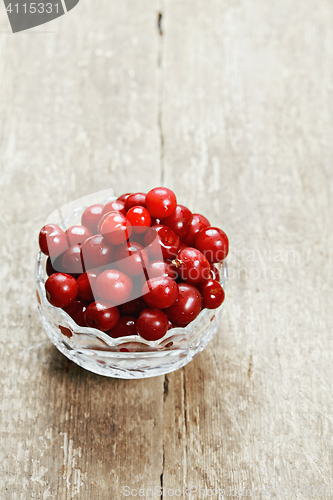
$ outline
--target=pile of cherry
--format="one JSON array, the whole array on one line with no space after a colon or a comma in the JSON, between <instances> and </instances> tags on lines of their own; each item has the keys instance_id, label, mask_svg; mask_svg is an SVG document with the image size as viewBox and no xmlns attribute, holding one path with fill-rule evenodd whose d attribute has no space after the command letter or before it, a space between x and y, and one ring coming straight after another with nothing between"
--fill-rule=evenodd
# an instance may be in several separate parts
<instances>
[{"instance_id":1,"label":"pile of cherry","mask_svg":"<svg viewBox=\"0 0 333 500\"><path fill-rule=\"evenodd\" d=\"M222 262L228 254L228 237L222 230L212 226L203 215L193 214L187 207L178 204L175 194L167 188L157 187L146 193L125 194L105 205L97 204L86 208L81 219L82 225L75 225L64 231L56 224L48 224L41 229L39 236L40 250L48 256L46 267L48 278L45 284L47 299L53 306L63 308L78 325L96 328L115 338L138 335L149 341L161 339L172 327L184 327L194 320L203 308L215 309L221 305L225 297L223 289L219 282L219 272L214 263Z\"/></svg>"}]
</instances>

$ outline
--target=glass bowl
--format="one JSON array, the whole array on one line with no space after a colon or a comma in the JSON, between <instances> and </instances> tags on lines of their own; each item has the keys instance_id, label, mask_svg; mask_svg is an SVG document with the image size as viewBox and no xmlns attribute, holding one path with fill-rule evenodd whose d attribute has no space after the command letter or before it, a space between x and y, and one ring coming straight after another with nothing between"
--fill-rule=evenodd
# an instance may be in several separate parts
<instances>
[{"instance_id":1,"label":"glass bowl","mask_svg":"<svg viewBox=\"0 0 333 500\"><path fill-rule=\"evenodd\" d=\"M169 330L163 338L157 341L146 341L137 335L113 339L102 331L92 328L78 326L74 321L65 311L50 304L46 297L45 282L48 277L46 271L46 262L47 258L43 253L39 252L36 259L35 274L36 293L39 313L43 326L52 343L68 358L80 366L94 373L110 377L126 379L136 379L156 376L168 373L184 366L193 359L195 355L202 351L216 333L223 309L224 303L217 309L203 309L194 321L183 328L178 327ZM76 208L62 221L52 220L59 225L64 229L81 222L81 216L86 206ZM220 282L225 290L227 278L227 264L225 260L222 264L215 264L220 273ZM105 203L111 200L107 199Z\"/></svg>"}]
</instances>

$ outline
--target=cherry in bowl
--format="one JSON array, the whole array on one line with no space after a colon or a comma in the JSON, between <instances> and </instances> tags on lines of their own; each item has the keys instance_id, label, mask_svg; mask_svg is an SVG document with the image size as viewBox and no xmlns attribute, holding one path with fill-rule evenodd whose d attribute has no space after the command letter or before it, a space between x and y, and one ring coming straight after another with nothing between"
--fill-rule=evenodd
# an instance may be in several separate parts
<instances>
[{"instance_id":1,"label":"cherry in bowl","mask_svg":"<svg viewBox=\"0 0 333 500\"><path fill-rule=\"evenodd\" d=\"M36 286L39 312L43 320L43 324L51 339L64 354L88 370L109 376L123 378L141 378L169 372L185 364L206 345L216 330L222 308L218 306L223 298L224 291L219 282L224 283L226 265L224 261L214 264L205 255L199 239L196 247L195 242L200 231L211 225L194 214L188 230L190 214L185 225L182 220L180 206L177 202L171 206L169 216L165 214L164 202L159 206L160 212L149 213L149 201L131 200L136 204L126 209L125 204L129 196L123 195L117 203L106 206L110 201L109 197L105 202L102 197L97 206L78 208L63 222L56 219L50 231L61 242L63 230L66 242L60 254L61 244L51 256L48 246L40 242L46 254L39 254L36 272ZM134 207L140 207L138 212L140 216L148 211L150 220L143 221L143 234L134 232L135 222L127 220L132 229L132 234L123 241L108 241L98 230L98 224L102 225L112 213L125 217L136 211ZM143 273L131 277L128 266L118 265L136 252L119 259L120 249L132 244L146 252L150 260L141 266ZM56 295L49 284L45 287L47 279L60 274L68 276L72 289L67 290L68 297L60 303L50 297ZM191 266L184 252L190 246L195 251L202 265L203 281L192 283L189 271ZM78 257L82 254L84 266L81 273L67 273L62 264L66 251L76 245L75 251L67 252ZM149 243L146 249L145 236L155 226L164 226L165 236L154 229L158 252L155 254ZM66 229L80 225L80 220L90 233L85 231L75 240L66 237ZM67 232L76 237L76 230ZM135 296L138 289L140 296ZM179 264L183 266L180 273Z\"/></svg>"}]
</instances>

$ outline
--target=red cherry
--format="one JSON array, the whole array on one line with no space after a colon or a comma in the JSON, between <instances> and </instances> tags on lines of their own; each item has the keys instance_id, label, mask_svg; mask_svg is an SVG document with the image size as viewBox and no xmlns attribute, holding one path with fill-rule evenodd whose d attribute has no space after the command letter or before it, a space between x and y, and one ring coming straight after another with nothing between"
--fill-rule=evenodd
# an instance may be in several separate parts
<instances>
[{"instance_id":1,"label":"red cherry","mask_svg":"<svg viewBox=\"0 0 333 500\"><path fill-rule=\"evenodd\" d=\"M133 284L131 279L127 275L120 271L116 269L107 269L100 274L97 279L95 285L96 293L101 299L112 303L116 305L123 304L128 301L131 295L133 288Z\"/></svg>"},{"instance_id":2,"label":"red cherry","mask_svg":"<svg viewBox=\"0 0 333 500\"><path fill-rule=\"evenodd\" d=\"M193 216L190 227L189 232L187 236L184 240L184 243L191 247L194 247L195 237L198 232L205 227L211 226L210 225L210 223L207 218L200 214L193 214Z\"/></svg>"},{"instance_id":3,"label":"red cherry","mask_svg":"<svg viewBox=\"0 0 333 500\"><path fill-rule=\"evenodd\" d=\"M184 240L188 234L191 226L192 217L192 212L186 207L182 205L177 205L173 213L169 216L163 219L163 225L167 226L174 231L174 233L181 239L179 240Z\"/></svg>"},{"instance_id":4,"label":"red cherry","mask_svg":"<svg viewBox=\"0 0 333 500\"><path fill-rule=\"evenodd\" d=\"M165 310L165 312L169 320L175 325L186 326L196 318L200 312L202 308L202 297L200 293L197 288L190 284L186 283L180 283L178 286L179 290L179 294L177 299L173 305Z\"/></svg>"},{"instance_id":5,"label":"red cherry","mask_svg":"<svg viewBox=\"0 0 333 500\"><path fill-rule=\"evenodd\" d=\"M132 193L126 193L122 195L117 198L117 201L121 201L125 202L126 200Z\"/></svg>"},{"instance_id":6,"label":"red cherry","mask_svg":"<svg viewBox=\"0 0 333 500\"><path fill-rule=\"evenodd\" d=\"M125 202L125 206L126 212L130 209L135 206L141 206L146 207L146 194L144 193L136 193L132 194L127 198Z\"/></svg>"},{"instance_id":7,"label":"red cherry","mask_svg":"<svg viewBox=\"0 0 333 500\"><path fill-rule=\"evenodd\" d=\"M119 320L115 327L107 333L113 338L117 338L129 336L136 335L136 323L137 321L135 317L129 316L122 316Z\"/></svg>"},{"instance_id":8,"label":"red cherry","mask_svg":"<svg viewBox=\"0 0 333 500\"><path fill-rule=\"evenodd\" d=\"M163 311L146 308L141 312L137 321L137 332L140 336L146 340L151 341L155 341L161 339L165 335L168 330L169 323L166 315Z\"/></svg>"},{"instance_id":9,"label":"red cherry","mask_svg":"<svg viewBox=\"0 0 333 500\"><path fill-rule=\"evenodd\" d=\"M162 225L157 225L150 228L146 233L144 239L144 244L149 255L150 259L157 260L162 260L161 257L166 260L174 258L178 251L180 246L180 241L178 237L171 229L166 226Z\"/></svg>"},{"instance_id":10,"label":"red cherry","mask_svg":"<svg viewBox=\"0 0 333 500\"><path fill-rule=\"evenodd\" d=\"M67 274L63 273L55 273L48 278L45 283L46 295L48 300L53 306L63 308L67 306L76 299L78 292L78 288L76 280L71 276Z\"/></svg>"},{"instance_id":11,"label":"red cherry","mask_svg":"<svg viewBox=\"0 0 333 500\"><path fill-rule=\"evenodd\" d=\"M160 219L170 216L174 211L177 205L177 200L175 194L170 189L163 187L158 187L149 191L146 197L146 206L151 216Z\"/></svg>"},{"instance_id":12,"label":"red cherry","mask_svg":"<svg viewBox=\"0 0 333 500\"><path fill-rule=\"evenodd\" d=\"M120 212L110 211L111 212L104 213L101 217L98 223L97 227L97 231L100 235L101 231L101 227L104 222L108 217L110 213L115 213L120 214Z\"/></svg>"},{"instance_id":13,"label":"red cherry","mask_svg":"<svg viewBox=\"0 0 333 500\"><path fill-rule=\"evenodd\" d=\"M220 280L220 274L218 269L212 264L210 264L210 268L209 279L211 279L215 280L219 282Z\"/></svg>"},{"instance_id":14,"label":"red cherry","mask_svg":"<svg viewBox=\"0 0 333 500\"><path fill-rule=\"evenodd\" d=\"M120 305L120 310L122 315L125 316L138 316L140 312L146 308L147 306L142 297L138 297L130 301Z\"/></svg>"},{"instance_id":15,"label":"red cherry","mask_svg":"<svg viewBox=\"0 0 333 500\"><path fill-rule=\"evenodd\" d=\"M53 258L55 258L64 252L69 247L66 237L65 232L58 226L54 224L46 224L41 230L39 234L39 245L41 250L45 255L49 255Z\"/></svg>"},{"instance_id":16,"label":"red cherry","mask_svg":"<svg viewBox=\"0 0 333 500\"><path fill-rule=\"evenodd\" d=\"M93 291L98 274L92 271L88 271L80 275L77 280L78 290L78 297L83 300L89 303L95 301L94 291Z\"/></svg>"},{"instance_id":17,"label":"red cherry","mask_svg":"<svg viewBox=\"0 0 333 500\"><path fill-rule=\"evenodd\" d=\"M86 227L90 230L93 235L97 233L97 225L99 220L100 220L104 205L100 204L95 204L85 209L85 210L82 215L81 220L82 225Z\"/></svg>"},{"instance_id":18,"label":"red cherry","mask_svg":"<svg viewBox=\"0 0 333 500\"><path fill-rule=\"evenodd\" d=\"M82 274L85 270L84 263L82 253L82 246L79 244L70 247L64 254L62 260L62 264L67 274Z\"/></svg>"},{"instance_id":19,"label":"red cherry","mask_svg":"<svg viewBox=\"0 0 333 500\"><path fill-rule=\"evenodd\" d=\"M119 213L115 212L110 212L106 217L100 228L100 232L109 244L118 245L126 241L130 237L132 230L131 226L129 222L126 217Z\"/></svg>"},{"instance_id":20,"label":"red cherry","mask_svg":"<svg viewBox=\"0 0 333 500\"><path fill-rule=\"evenodd\" d=\"M177 258L176 263L180 263L178 270L180 277L185 281L192 284L196 284L200 283L203 279L207 279L209 275L210 271L210 264L204 255L200 251L196 249L191 247L187 247L178 254Z\"/></svg>"},{"instance_id":21,"label":"red cherry","mask_svg":"<svg viewBox=\"0 0 333 500\"><path fill-rule=\"evenodd\" d=\"M85 312L84 316L86 324L89 327L98 329L104 332L110 330L115 327L120 317L120 314L118 308L110 305L109 303L100 301L95 301L88 306Z\"/></svg>"},{"instance_id":22,"label":"red cherry","mask_svg":"<svg viewBox=\"0 0 333 500\"><path fill-rule=\"evenodd\" d=\"M88 238L92 236L91 230L82 225L76 225L67 229L65 233L69 246L71 246L84 243L84 241Z\"/></svg>"},{"instance_id":23,"label":"red cherry","mask_svg":"<svg viewBox=\"0 0 333 500\"><path fill-rule=\"evenodd\" d=\"M148 306L154 309L164 309L171 306L176 300L178 296L178 286L176 282L172 279L168 277L157 277L149 280L143 285L142 291L142 295L144 300Z\"/></svg>"},{"instance_id":24,"label":"red cherry","mask_svg":"<svg viewBox=\"0 0 333 500\"><path fill-rule=\"evenodd\" d=\"M113 262L114 253L113 249L106 241L103 236L98 234L91 237L86 240L82 246L82 252L84 263L86 269L91 269L105 266Z\"/></svg>"},{"instance_id":25,"label":"red cherry","mask_svg":"<svg viewBox=\"0 0 333 500\"><path fill-rule=\"evenodd\" d=\"M227 235L224 232L224 231L218 228L209 226L211 227L204 228L196 235L195 240L195 247L203 253L206 257L210 263L222 262L226 257L228 253L229 244Z\"/></svg>"},{"instance_id":26,"label":"red cherry","mask_svg":"<svg viewBox=\"0 0 333 500\"><path fill-rule=\"evenodd\" d=\"M203 308L214 309L220 306L223 302L225 298L225 293L220 283L212 279L210 279L200 283L198 287L202 295L203 299Z\"/></svg>"},{"instance_id":27,"label":"red cherry","mask_svg":"<svg viewBox=\"0 0 333 500\"><path fill-rule=\"evenodd\" d=\"M79 299L76 299L68 306L62 309L74 320L76 324L82 327L86 327L86 323L84 318L84 314L89 304L89 303Z\"/></svg>"},{"instance_id":28,"label":"red cherry","mask_svg":"<svg viewBox=\"0 0 333 500\"><path fill-rule=\"evenodd\" d=\"M149 279L152 279L158 277L163 277L163 276L171 278L175 281L178 277L178 273L175 266L167 262L161 261L154 261L149 264L149 265L147 269L147 275Z\"/></svg>"},{"instance_id":29,"label":"red cherry","mask_svg":"<svg viewBox=\"0 0 333 500\"><path fill-rule=\"evenodd\" d=\"M102 216L110 212L116 211L122 213L125 217L126 213L125 206L125 202L120 200L116 200L108 203L104 206L101 216Z\"/></svg>"},{"instance_id":30,"label":"red cherry","mask_svg":"<svg viewBox=\"0 0 333 500\"><path fill-rule=\"evenodd\" d=\"M130 241L126 241L126 242L118 246L116 250L115 256L115 260L119 269L128 275L132 277L142 275L144 274L144 270L148 265L149 262L147 253L143 246L138 243Z\"/></svg>"},{"instance_id":31,"label":"red cherry","mask_svg":"<svg viewBox=\"0 0 333 500\"><path fill-rule=\"evenodd\" d=\"M147 209L142 206L134 206L127 211L126 218L130 223L132 227L133 232L139 234L145 233L151 225L151 217Z\"/></svg>"}]
</instances>

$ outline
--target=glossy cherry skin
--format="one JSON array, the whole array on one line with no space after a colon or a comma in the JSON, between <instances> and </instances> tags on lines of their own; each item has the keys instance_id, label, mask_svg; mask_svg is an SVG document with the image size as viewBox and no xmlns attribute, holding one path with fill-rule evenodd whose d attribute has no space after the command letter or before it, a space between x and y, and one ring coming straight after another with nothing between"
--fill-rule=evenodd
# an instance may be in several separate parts
<instances>
[{"instance_id":1,"label":"glossy cherry skin","mask_svg":"<svg viewBox=\"0 0 333 500\"><path fill-rule=\"evenodd\" d=\"M132 316L137 317L140 313L140 312L146 308L147 308L147 306L142 297L138 297L121 305L119 305L122 316Z\"/></svg>"},{"instance_id":2,"label":"glossy cherry skin","mask_svg":"<svg viewBox=\"0 0 333 500\"><path fill-rule=\"evenodd\" d=\"M102 235L98 234L91 237L86 240L82 246L82 252L85 268L86 270L105 266L113 262L114 256L114 251L111 245L107 243L107 242Z\"/></svg>"},{"instance_id":3,"label":"glossy cherry skin","mask_svg":"<svg viewBox=\"0 0 333 500\"><path fill-rule=\"evenodd\" d=\"M84 263L82 253L82 246L79 244L70 247L64 254L62 260L62 264L67 274L82 274L85 270Z\"/></svg>"},{"instance_id":4,"label":"glossy cherry skin","mask_svg":"<svg viewBox=\"0 0 333 500\"><path fill-rule=\"evenodd\" d=\"M162 261L152 261L149 265L147 269L147 276L150 280L151 279L158 277L167 277L171 278L175 281L178 277L178 275L177 268L170 263Z\"/></svg>"},{"instance_id":5,"label":"glossy cherry skin","mask_svg":"<svg viewBox=\"0 0 333 500\"><path fill-rule=\"evenodd\" d=\"M107 269L101 273L98 277L96 281L95 288L97 296L101 299L109 302L115 305L119 305L125 303L130 299L133 288L133 284L131 279L125 274L117 269Z\"/></svg>"},{"instance_id":6,"label":"glossy cherry skin","mask_svg":"<svg viewBox=\"0 0 333 500\"><path fill-rule=\"evenodd\" d=\"M121 214L117 212L110 212L106 217L100 228L101 233L105 238L107 242L113 245L118 245L124 243L130 236L132 232L132 229L130 224L126 217Z\"/></svg>"},{"instance_id":7,"label":"glossy cherry skin","mask_svg":"<svg viewBox=\"0 0 333 500\"><path fill-rule=\"evenodd\" d=\"M101 233L101 227L105 220L108 218L109 214L114 213L120 214L120 212L116 211L110 211L108 212L103 214L100 219L97 226L97 231L100 235Z\"/></svg>"},{"instance_id":8,"label":"glossy cherry skin","mask_svg":"<svg viewBox=\"0 0 333 500\"><path fill-rule=\"evenodd\" d=\"M47 279L45 283L46 295L48 300L53 306L63 308L68 306L76 299L78 292L78 288L76 280L71 276L67 274L63 273L54 273Z\"/></svg>"},{"instance_id":9,"label":"glossy cherry skin","mask_svg":"<svg viewBox=\"0 0 333 500\"><path fill-rule=\"evenodd\" d=\"M67 229L65 233L69 246L71 246L79 244L83 244L85 240L92 236L90 229L82 225L76 225Z\"/></svg>"},{"instance_id":10,"label":"glossy cherry skin","mask_svg":"<svg viewBox=\"0 0 333 500\"><path fill-rule=\"evenodd\" d=\"M188 247L179 252L176 260L179 264L178 271L181 278L185 281L192 284L198 284L203 280L209 278L210 268L210 264L204 255L200 251L192 247Z\"/></svg>"},{"instance_id":11,"label":"glossy cherry skin","mask_svg":"<svg viewBox=\"0 0 333 500\"><path fill-rule=\"evenodd\" d=\"M140 336L146 340L151 341L155 341L161 339L165 335L168 330L169 323L166 315L163 311L148 308L143 310L140 314L136 324L137 332Z\"/></svg>"},{"instance_id":12,"label":"glossy cherry skin","mask_svg":"<svg viewBox=\"0 0 333 500\"><path fill-rule=\"evenodd\" d=\"M162 260L173 259L177 253L180 246L180 242L179 238L171 229L166 226L162 225L157 225L150 228L146 233L144 237L144 244L151 260Z\"/></svg>"},{"instance_id":13,"label":"glossy cherry skin","mask_svg":"<svg viewBox=\"0 0 333 500\"><path fill-rule=\"evenodd\" d=\"M80 326L85 327L87 326L85 321L84 314L89 304L89 303L80 299L75 299L70 305L62 309L74 320L76 324Z\"/></svg>"},{"instance_id":14,"label":"glossy cherry skin","mask_svg":"<svg viewBox=\"0 0 333 500\"><path fill-rule=\"evenodd\" d=\"M156 218L161 219L165 218L171 215L174 211L177 205L177 200L174 192L167 188L163 187L156 187L148 192L146 198L146 206L151 216Z\"/></svg>"},{"instance_id":15,"label":"glossy cherry skin","mask_svg":"<svg viewBox=\"0 0 333 500\"><path fill-rule=\"evenodd\" d=\"M228 238L222 229L210 226L205 228L198 232L195 238L195 247L203 253L206 257L210 263L214 263L221 262L225 259L228 253L229 245Z\"/></svg>"},{"instance_id":16,"label":"glossy cherry skin","mask_svg":"<svg viewBox=\"0 0 333 500\"><path fill-rule=\"evenodd\" d=\"M186 283L181 283L178 285L179 291L178 298L172 306L164 310L168 318L174 325L183 326L187 325L197 317L200 312L202 308L202 297L198 289L194 286L190 284Z\"/></svg>"},{"instance_id":17,"label":"glossy cherry skin","mask_svg":"<svg viewBox=\"0 0 333 500\"><path fill-rule=\"evenodd\" d=\"M49 255L54 259L61 254L66 251L69 246L66 237L65 232L58 226L54 224L46 224L41 230L39 234L39 245L41 250L45 255Z\"/></svg>"},{"instance_id":18,"label":"glossy cherry skin","mask_svg":"<svg viewBox=\"0 0 333 500\"><path fill-rule=\"evenodd\" d=\"M96 234L97 232L97 225L99 220L100 220L104 205L100 204L96 204L86 208L82 215L81 220L82 225L86 227L91 231L92 235Z\"/></svg>"},{"instance_id":19,"label":"glossy cherry skin","mask_svg":"<svg viewBox=\"0 0 333 500\"><path fill-rule=\"evenodd\" d=\"M211 225L207 218L200 214L193 214L193 215L189 231L187 236L184 240L184 243L191 247L195 247L195 237L198 232L202 229Z\"/></svg>"},{"instance_id":20,"label":"glossy cherry skin","mask_svg":"<svg viewBox=\"0 0 333 500\"><path fill-rule=\"evenodd\" d=\"M95 300L95 296L94 292L96 280L98 275L97 273L92 271L88 271L80 275L77 280L78 290L78 298L89 303L93 302Z\"/></svg>"},{"instance_id":21,"label":"glossy cherry skin","mask_svg":"<svg viewBox=\"0 0 333 500\"><path fill-rule=\"evenodd\" d=\"M101 216L105 215L107 213L115 211L119 212L125 216L126 214L125 206L125 202L120 200L116 200L108 203L104 206Z\"/></svg>"},{"instance_id":22,"label":"glossy cherry skin","mask_svg":"<svg viewBox=\"0 0 333 500\"><path fill-rule=\"evenodd\" d=\"M130 223L132 227L133 233L142 234L146 232L151 225L151 217L148 211L145 207L141 206L134 206L127 211L126 218Z\"/></svg>"},{"instance_id":23,"label":"glossy cherry skin","mask_svg":"<svg viewBox=\"0 0 333 500\"><path fill-rule=\"evenodd\" d=\"M220 280L220 274L218 269L212 264L210 264L210 270L209 277L207 278L215 280L219 282Z\"/></svg>"},{"instance_id":24,"label":"glossy cherry skin","mask_svg":"<svg viewBox=\"0 0 333 500\"><path fill-rule=\"evenodd\" d=\"M188 234L191 226L192 216L193 218L192 212L186 207L182 205L177 205L173 213L169 216L163 219L163 225L167 226L174 231L174 233L181 239L179 240L184 240Z\"/></svg>"},{"instance_id":25,"label":"glossy cherry skin","mask_svg":"<svg viewBox=\"0 0 333 500\"><path fill-rule=\"evenodd\" d=\"M147 251L138 243L130 241L126 241L126 242L118 246L115 253L115 261L119 269L123 272L132 277L142 275L144 276L144 270L149 264Z\"/></svg>"},{"instance_id":26,"label":"glossy cherry skin","mask_svg":"<svg viewBox=\"0 0 333 500\"><path fill-rule=\"evenodd\" d=\"M117 198L117 201L121 201L125 202L126 200L132 193L126 193L122 195Z\"/></svg>"},{"instance_id":27,"label":"glossy cherry skin","mask_svg":"<svg viewBox=\"0 0 333 500\"><path fill-rule=\"evenodd\" d=\"M101 301L95 301L88 306L84 314L85 321L87 326L89 327L98 329L104 332L108 331L115 327L120 317L120 314L118 308L109 304L109 303Z\"/></svg>"},{"instance_id":28,"label":"glossy cherry skin","mask_svg":"<svg viewBox=\"0 0 333 500\"><path fill-rule=\"evenodd\" d=\"M115 327L107 333L113 338L117 338L135 335L137 334L136 329L136 324L137 320L135 317L131 316L122 316L119 320Z\"/></svg>"},{"instance_id":29,"label":"glossy cherry skin","mask_svg":"<svg viewBox=\"0 0 333 500\"><path fill-rule=\"evenodd\" d=\"M126 212L135 206L141 206L146 207L146 194L144 193L135 193L133 194L132 194L127 198L125 202L125 206Z\"/></svg>"},{"instance_id":30,"label":"glossy cherry skin","mask_svg":"<svg viewBox=\"0 0 333 500\"><path fill-rule=\"evenodd\" d=\"M223 302L225 298L225 293L220 283L215 280L209 279L197 285L202 295L203 299L203 308L214 309L220 306Z\"/></svg>"},{"instance_id":31,"label":"glossy cherry skin","mask_svg":"<svg viewBox=\"0 0 333 500\"><path fill-rule=\"evenodd\" d=\"M164 309L171 306L176 300L178 296L178 286L176 282L172 279L168 277L157 277L147 281L142 288L142 295L144 300L148 306L154 309Z\"/></svg>"}]
</instances>

